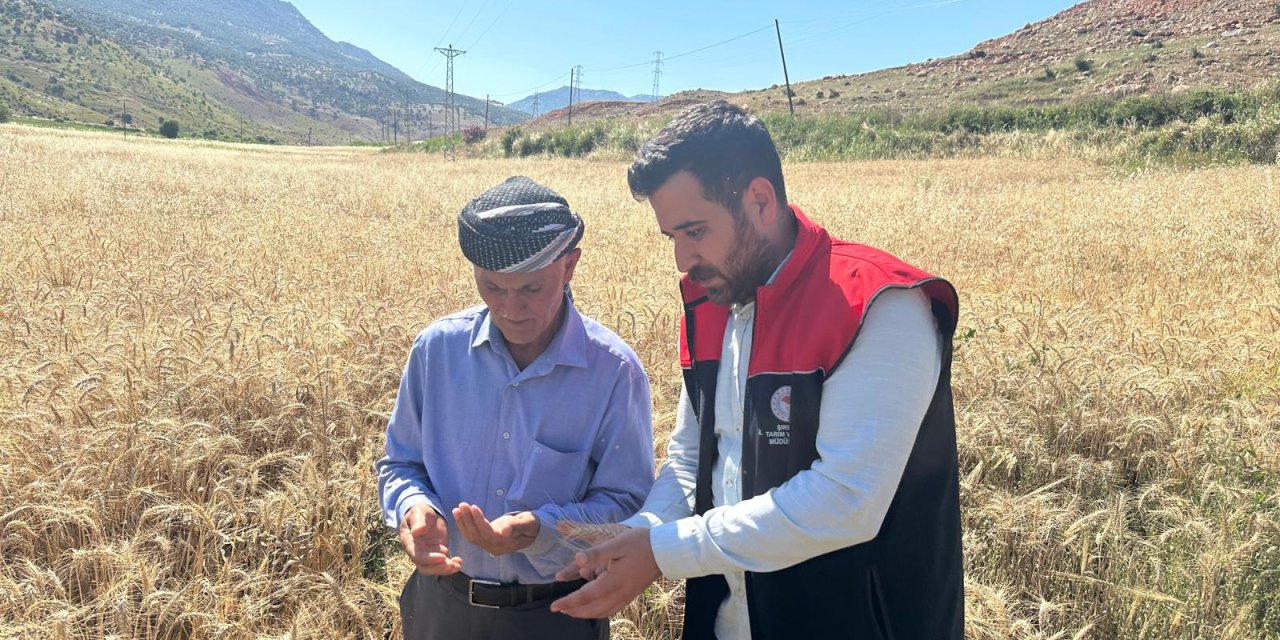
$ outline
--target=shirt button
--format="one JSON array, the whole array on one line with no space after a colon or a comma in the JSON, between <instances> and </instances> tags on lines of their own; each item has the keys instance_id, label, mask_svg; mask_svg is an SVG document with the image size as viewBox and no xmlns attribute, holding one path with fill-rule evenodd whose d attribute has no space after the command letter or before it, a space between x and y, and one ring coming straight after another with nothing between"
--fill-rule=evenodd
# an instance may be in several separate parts
<instances>
[{"instance_id":1,"label":"shirt button","mask_svg":"<svg viewBox=\"0 0 1280 640\"><path fill-rule=\"evenodd\" d=\"M508 440L510 439L510 435L509 432L504 432L502 435L502 436L504 440Z\"/></svg>"},{"instance_id":2,"label":"shirt button","mask_svg":"<svg viewBox=\"0 0 1280 640\"><path fill-rule=\"evenodd\" d=\"M520 382L514 382L512 386L517 388L520 386Z\"/></svg>"},{"instance_id":3,"label":"shirt button","mask_svg":"<svg viewBox=\"0 0 1280 640\"><path fill-rule=\"evenodd\" d=\"M504 495L505 491L503 489L499 489L496 491L496 495L500 497Z\"/></svg>"}]
</instances>

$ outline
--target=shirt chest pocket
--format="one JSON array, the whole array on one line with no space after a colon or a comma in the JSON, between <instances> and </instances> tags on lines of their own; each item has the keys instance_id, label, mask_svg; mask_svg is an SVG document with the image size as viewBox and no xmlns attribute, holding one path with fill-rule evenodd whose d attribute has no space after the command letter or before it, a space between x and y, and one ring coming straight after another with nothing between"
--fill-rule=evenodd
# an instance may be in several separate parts
<instances>
[{"instance_id":1,"label":"shirt chest pocket","mask_svg":"<svg viewBox=\"0 0 1280 640\"><path fill-rule=\"evenodd\" d=\"M533 439L526 461L520 469L519 476L509 496L508 505L509 510L533 510L550 503L560 505L582 501L591 477L590 450L572 452L555 449Z\"/></svg>"}]
</instances>

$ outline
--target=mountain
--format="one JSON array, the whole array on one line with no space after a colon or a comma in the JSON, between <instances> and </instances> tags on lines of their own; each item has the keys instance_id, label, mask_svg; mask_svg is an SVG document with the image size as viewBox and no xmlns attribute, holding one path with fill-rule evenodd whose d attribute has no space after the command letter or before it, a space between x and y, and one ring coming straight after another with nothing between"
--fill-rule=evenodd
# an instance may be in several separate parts
<instances>
[{"instance_id":1,"label":"mountain","mask_svg":"<svg viewBox=\"0 0 1280 640\"><path fill-rule=\"evenodd\" d=\"M87 122L120 121L126 111L136 125L151 127L162 118L176 118L186 130L221 137L265 137L287 142L346 142L355 139L422 137L429 125L439 132L445 120L445 91L416 81L358 46L329 40L289 3L273 0L0 0L0 97L18 114ZM484 122L485 101L457 95L462 126ZM490 104L489 119L496 124L519 122L526 114Z\"/></svg>"},{"instance_id":2,"label":"mountain","mask_svg":"<svg viewBox=\"0 0 1280 640\"><path fill-rule=\"evenodd\" d=\"M851 113L870 111L903 112L946 109L957 106L1045 105L1161 93L1178 93L1201 87L1248 89L1280 78L1280 3L1275 0L1089 0L1009 34L979 44L961 54L855 75L836 75L791 84L796 114ZM613 102L575 107L574 119L666 117L688 103L718 95L757 112L787 110L786 86L777 84L763 89L727 94L698 91L676 93L646 107ZM529 126L558 126L559 119L541 116Z\"/></svg>"},{"instance_id":3,"label":"mountain","mask_svg":"<svg viewBox=\"0 0 1280 640\"><path fill-rule=\"evenodd\" d=\"M515 102L509 103L507 107L532 115L543 114L568 106L570 89L567 85L557 89L537 93ZM653 96L639 95L629 97L617 92L606 90L597 90L578 88L574 99L575 104L595 101L614 102L653 102ZM535 110L535 101L537 105Z\"/></svg>"}]
</instances>

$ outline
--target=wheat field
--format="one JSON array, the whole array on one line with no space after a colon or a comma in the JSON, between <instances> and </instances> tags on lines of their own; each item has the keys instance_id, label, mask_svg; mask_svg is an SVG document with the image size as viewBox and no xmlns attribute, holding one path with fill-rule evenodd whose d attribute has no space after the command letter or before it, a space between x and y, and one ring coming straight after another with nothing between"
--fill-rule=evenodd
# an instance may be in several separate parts
<instances>
[{"instance_id":1,"label":"wheat field","mask_svg":"<svg viewBox=\"0 0 1280 640\"><path fill-rule=\"evenodd\" d=\"M373 469L411 338L430 319L480 301L456 244L455 214L468 199L512 174L528 175L563 193L588 223L574 292L579 306L629 340L651 373L658 452L673 424L679 381L674 348L678 305L670 248L657 232L648 207L629 198L621 160L464 160L348 149L290 149L140 140L0 125L0 638L398 638L397 596L410 567L379 518ZM838 236L880 246L955 282L963 299L954 370L965 534L967 636L974 638L1280 638L1280 167L1255 166L1124 174L1081 159L1041 157L787 165L789 195ZM614 620L614 638L671 638L679 619L679 585L659 584Z\"/></svg>"}]
</instances>

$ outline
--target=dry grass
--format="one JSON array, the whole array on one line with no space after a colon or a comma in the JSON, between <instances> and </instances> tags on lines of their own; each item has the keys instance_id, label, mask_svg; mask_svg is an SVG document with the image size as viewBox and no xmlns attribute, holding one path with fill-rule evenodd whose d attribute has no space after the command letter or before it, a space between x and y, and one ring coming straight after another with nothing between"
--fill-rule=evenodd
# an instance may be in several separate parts
<instances>
[{"instance_id":1,"label":"dry grass","mask_svg":"<svg viewBox=\"0 0 1280 640\"><path fill-rule=\"evenodd\" d=\"M525 173L562 191L589 222L576 291L580 306L631 341L652 375L659 436L671 429L678 386L674 344L677 301L669 249L655 232L647 207L628 198L618 163L578 161L459 161L348 150L270 150L138 140L0 126L0 637L103 638L381 637L397 632L396 597L409 566L379 522L372 470L411 336L431 318L478 301L455 243L454 214L468 198L511 174ZM840 236L876 244L954 280L964 296L955 370L966 536L968 635L977 638L1258 638L1280 630L1280 429L1280 170L1254 167L1116 176L1077 161L988 160L790 165L790 193ZM679 590L662 584L615 622L615 637L668 637L679 618Z\"/></svg>"}]
</instances>

